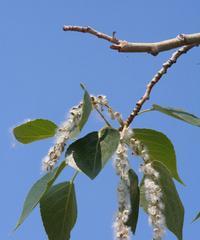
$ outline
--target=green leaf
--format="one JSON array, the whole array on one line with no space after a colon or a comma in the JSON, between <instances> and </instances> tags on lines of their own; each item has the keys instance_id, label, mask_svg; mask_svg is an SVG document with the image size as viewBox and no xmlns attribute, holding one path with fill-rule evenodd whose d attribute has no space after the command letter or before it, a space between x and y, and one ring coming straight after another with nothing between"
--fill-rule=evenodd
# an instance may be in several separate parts
<instances>
[{"instance_id":1,"label":"green leaf","mask_svg":"<svg viewBox=\"0 0 200 240\"><path fill-rule=\"evenodd\" d=\"M51 187L49 191L44 195L40 202L40 210L43 223L49 240L70 240L70 233L76 221L77 217L77 210L76 197L75 193L74 184L70 182L64 182Z\"/></svg>"},{"instance_id":2,"label":"green leaf","mask_svg":"<svg viewBox=\"0 0 200 240\"><path fill-rule=\"evenodd\" d=\"M83 110L81 119L79 125L79 130L81 131L83 127L87 121L92 110L92 104L90 96L84 86L81 83L81 87L82 87L84 91L83 106Z\"/></svg>"},{"instance_id":3,"label":"green leaf","mask_svg":"<svg viewBox=\"0 0 200 240\"><path fill-rule=\"evenodd\" d=\"M174 183L167 168L161 163L157 161L153 161L155 162L152 162L152 167L159 173L159 177L156 181L154 178L154 181L161 187L162 191L162 203L163 201L165 207L163 211L163 213L165 217L166 225L169 230L176 235L179 240L182 240L182 234L184 218L184 208L180 199ZM140 203L142 207L143 207L146 212L147 210L147 201L146 201L144 192L145 192L144 186L142 181L141 187L140 192L141 190Z\"/></svg>"},{"instance_id":4,"label":"green leaf","mask_svg":"<svg viewBox=\"0 0 200 240\"><path fill-rule=\"evenodd\" d=\"M193 222L200 219L200 211L195 218L194 217Z\"/></svg>"},{"instance_id":5,"label":"green leaf","mask_svg":"<svg viewBox=\"0 0 200 240\"><path fill-rule=\"evenodd\" d=\"M22 213L15 228L16 229L20 226L32 211L36 206L45 193L51 186L64 168L65 168L66 164L66 162L64 161L60 164L61 165L45 175L34 184L30 190L25 200L23 208Z\"/></svg>"},{"instance_id":6,"label":"green leaf","mask_svg":"<svg viewBox=\"0 0 200 240\"><path fill-rule=\"evenodd\" d=\"M84 137L76 141L69 146L66 152L66 155L67 159L73 158L78 168L79 169L92 179L93 179L97 176L108 160L109 160L116 150L119 143L119 134L118 130L109 127L105 127L107 128L104 128L98 132L92 132L87 135Z\"/></svg>"},{"instance_id":7,"label":"green leaf","mask_svg":"<svg viewBox=\"0 0 200 240\"><path fill-rule=\"evenodd\" d=\"M138 185L138 178L137 174L132 170L134 169L130 169L128 173L129 177L130 185L130 198L131 208L131 212L129 216L128 220L126 223L126 225L131 227L131 230L134 235L136 230L138 219L139 207L140 195L140 191Z\"/></svg>"},{"instance_id":8,"label":"green leaf","mask_svg":"<svg viewBox=\"0 0 200 240\"><path fill-rule=\"evenodd\" d=\"M180 178L178 174L176 160L176 156L175 151L173 145L169 139L168 140L167 136L160 132L150 129L133 129L134 134L134 138L138 139L147 149L150 157L151 162L152 161L158 161L164 164L169 170L171 174L171 176L181 183L184 184L182 180Z\"/></svg>"},{"instance_id":9,"label":"green leaf","mask_svg":"<svg viewBox=\"0 0 200 240\"><path fill-rule=\"evenodd\" d=\"M175 118L186 122L192 125L194 125L200 127L200 118L196 117L196 116L181 109L172 108L168 107L164 107L154 104L152 110L155 110L163 113Z\"/></svg>"},{"instance_id":10,"label":"green leaf","mask_svg":"<svg viewBox=\"0 0 200 240\"><path fill-rule=\"evenodd\" d=\"M13 129L13 133L16 139L20 142L24 144L27 144L36 141L52 137L55 135L57 127L57 125L51 121L43 119L34 119L36 120L29 121L23 124L18 126Z\"/></svg>"}]
</instances>

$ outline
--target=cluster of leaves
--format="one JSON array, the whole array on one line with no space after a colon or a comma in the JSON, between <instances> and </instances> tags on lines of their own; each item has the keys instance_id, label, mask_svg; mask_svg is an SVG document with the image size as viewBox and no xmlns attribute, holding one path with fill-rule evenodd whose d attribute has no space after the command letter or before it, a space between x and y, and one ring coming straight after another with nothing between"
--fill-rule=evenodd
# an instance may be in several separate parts
<instances>
[{"instance_id":1,"label":"cluster of leaves","mask_svg":"<svg viewBox=\"0 0 200 240\"><path fill-rule=\"evenodd\" d=\"M66 150L65 155L66 159L58 166L51 171L47 173L32 186L25 200L22 212L17 224L16 229L20 226L38 204L40 205L40 210L43 223L49 240L63 240L70 239L70 233L76 222L77 216L77 203L74 183L75 177L68 181L53 185L56 179L68 165L67 161L68 157L72 155L75 161L78 170L87 175L90 179L94 179L98 175L105 165L115 152L120 140L120 134L118 129L107 126L98 131L92 132L81 138L73 142ZM172 143L163 133L150 129L133 129L135 139L139 140L142 144L148 148L149 153L154 169L158 172L160 177L157 184L161 186L163 193L163 200L165 207L164 213L166 220L166 227L175 234L179 240L182 240L182 231L184 219L184 209L176 189L173 178L183 185L183 182L178 175L175 151ZM37 119L28 122L16 127L13 131L15 138L21 143L26 144L55 136L58 126L51 121L43 119ZM130 199L132 211L126 224L131 227L132 232L135 233L140 205L146 212L147 204L144 194L144 178L140 184L137 175L132 168L129 172L130 186ZM200 119L193 115L182 110L162 107L154 104L151 110L155 110L200 127ZM83 107L83 111L82 118L78 127L80 132L87 121L92 110L92 103L88 93L84 88ZM200 212L195 219L200 218Z\"/></svg>"}]
</instances>

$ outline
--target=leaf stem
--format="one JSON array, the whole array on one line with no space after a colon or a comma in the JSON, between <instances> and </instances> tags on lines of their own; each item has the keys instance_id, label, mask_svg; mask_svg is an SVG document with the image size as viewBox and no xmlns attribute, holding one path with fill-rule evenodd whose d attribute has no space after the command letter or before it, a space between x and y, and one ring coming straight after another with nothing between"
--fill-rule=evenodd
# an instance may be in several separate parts
<instances>
[{"instance_id":1,"label":"leaf stem","mask_svg":"<svg viewBox=\"0 0 200 240\"><path fill-rule=\"evenodd\" d=\"M146 109L141 111L136 115L139 115L147 112L154 111L154 109L152 108L148 108L150 109Z\"/></svg>"},{"instance_id":2,"label":"leaf stem","mask_svg":"<svg viewBox=\"0 0 200 240\"><path fill-rule=\"evenodd\" d=\"M79 172L80 171L76 171L71 180L69 181L72 183L73 183L77 176Z\"/></svg>"},{"instance_id":3,"label":"leaf stem","mask_svg":"<svg viewBox=\"0 0 200 240\"><path fill-rule=\"evenodd\" d=\"M99 110L96 106L95 109L99 114L105 122L109 127L112 127L110 123L109 123L105 117L101 112L100 110L99 112Z\"/></svg>"}]
</instances>

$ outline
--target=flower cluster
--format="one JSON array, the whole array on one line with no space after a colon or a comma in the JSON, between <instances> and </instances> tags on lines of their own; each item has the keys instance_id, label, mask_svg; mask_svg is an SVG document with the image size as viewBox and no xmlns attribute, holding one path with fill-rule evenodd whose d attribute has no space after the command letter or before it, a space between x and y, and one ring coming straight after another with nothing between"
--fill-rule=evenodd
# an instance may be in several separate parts
<instances>
[{"instance_id":1,"label":"flower cluster","mask_svg":"<svg viewBox=\"0 0 200 240\"><path fill-rule=\"evenodd\" d=\"M122 138L121 141L118 146L116 153L116 157L114 163L117 175L121 176L120 177L120 181L117 189L118 193L118 211L115 220L114 224L115 236L117 240L128 240L129 238L130 228L124 224L127 222L131 209L130 206L130 202L129 189L130 185L128 172L130 168L129 162L128 159L128 150Z\"/></svg>"},{"instance_id":2,"label":"flower cluster","mask_svg":"<svg viewBox=\"0 0 200 240\"><path fill-rule=\"evenodd\" d=\"M123 125L123 121L120 113L115 111L110 107L106 96L102 95L98 95L100 96L93 96L91 97L92 103L94 107L99 109L100 111L104 111L104 108L106 108L109 116L112 120L116 120L115 119L120 123L118 124Z\"/></svg>"},{"instance_id":3,"label":"flower cluster","mask_svg":"<svg viewBox=\"0 0 200 240\"><path fill-rule=\"evenodd\" d=\"M77 106L75 106L70 110L69 117L66 121L64 121L58 129L56 134L56 138L54 146L52 146L49 150L48 154L43 158L42 165L42 170L44 171L48 171L52 169L57 162L61 155L64 150L65 145L67 140L75 135L78 129L77 130L82 114L82 106L83 106L82 102Z\"/></svg>"},{"instance_id":4,"label":"flower cluster","mask_svg":"<svg viewBox=\"0 0 200 240\"><path fill-rule=\"evenodd\" d=\"M125 240L129 239L129 235L130 231L129 227L124 224L127 220L128 219L129 211L127 210L123 210L125 211L118 211L115 221L113 226L115 230L115 233L116 239L123 240Z\"/></svg>"},{"instance_id":5,"label":"flower cluster","mask_svg":"<svg viewBox=\"0 0 200 240\"><path fill-rule=\"evenodd\" d=\"M153 168L148 150L145 146L142 145L140 141L133 138L130 141L132 150L133 150L135 154L141 156L145 162L141 165L140 169L144 174L144 187L145 197L148 203L147 210L149 217L149 223L152 225L153 229L153 236L154 240L161 240L164 234L165 226L165 217L163 213L164 207L165 207L162 200L162 189L157 183L159 179L159 173Z\"/></svg>"},{"instance_id":6,"label":"flower cluster","mask_svg":"<svg viewBox=\"0 0 200 240\"><path fill-rule=\"evenodd\" d=\"M92 103L94 107L99 108L100 108L101 111L103 111L104 107L107 106L108 106L108 101L106 96L104 95L98 95L97 97L95 96L91 96Z\"/></svg>"},{"instance_id":7,"label":"flower cluster","mask_svg":"<svg viewBox=\"0 0 200 240\"><path fill-rule=\"evenodd\" d=\"M128 172L130 168L129 164L127 151L128 151L127 147L126 147L125 143L119 143L116 153L116 158L114 162L114 164L116 171L117 175L118 175L126 182L130 181L129 180L128 176Z\"/></svg>"},{"instance_id":8,"label":"flower cluster","mask_svg":"<svg viewBox=\"0 0 200 240\"><path fill-rule=\"evenodd\" d=\"M159 185L154 182L151 178L146 177L144 181L145 197L148 203L148 209L147 209L149 216L149 222L153 227L153 236L155 240L161 240L164 234L165 230L165 217L163 213L164 207L164 205L161 198L162 198L162 191ZM156 170L155 173L157 174Z\"/></svg>"},{"instance_id":9,"label":"flower cluster","mask_svg":"<svg viewBox=\"0 0 200 240\"><path fill-rule=\"evenodd\" d=\"M122 117L120 113L115 111L110 107L108 109L108 113L111 119L114 120L116 119L119 123L121 125L123 125L123 122Z\"/></svg>"}]
</instances>

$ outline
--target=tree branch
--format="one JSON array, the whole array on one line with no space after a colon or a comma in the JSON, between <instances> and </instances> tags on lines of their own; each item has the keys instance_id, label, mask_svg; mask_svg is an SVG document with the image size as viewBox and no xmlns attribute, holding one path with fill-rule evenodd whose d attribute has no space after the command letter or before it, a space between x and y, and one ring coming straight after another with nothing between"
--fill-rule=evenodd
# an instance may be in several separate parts
<instances>
[{"instance_id":1,"label":"tree branch","mask_svg":"<svg viewBox=\"0 0 200 240\"><path fill-rule=\"evenodd\" d=\"M169 60L168 60L163 64L161 69L157 72L153 78L148 84L146 88L146 90L144 94L138 102L137 102L135 107L130 115L125 122L125 126L127 126L128 127L132 122L136 116L137 116L143 105L147 100L149 100L151 92L155 84L157 84L164 74L166 74L168 69L174 64L175 64L177 60L182 54L186 53L192 48L196 46L196 44L192 45L186 46L184 46L177 51L173 53Z\"/></svg>"},{"instance_id":2,"label":"tree branch","mask_svg":"<svg viewBox=\"0 0 200 240\"><path fill-rule=\"evenodd\" d=\"M155 56L161 52L166 51L180 47L187 45L194 45L192 44L199 45L200 43L200 33L188 34L179 34L177 37L170 39L158 42L148 43L140 43L130 42L122 40L120 40L116 38L114 33L110 36L104 33L98 31L90 27L74 26L69 26L65 25L63 28L64 31L74 31L78 32L87 33L110 42L114 44L110 46L111 49L116 50L120 52L144 52L149 53Z\"/></svg>"},{"instance_id":3,"label":"tree branch","mask_svg":"<svg viewBox=\"0 0 200 240\"><path fill-rule=\"evenodd\" d=\"M111 49L117 50L120 52L144 52L149 53L155 56L159 54L161 52L166 51L180 47L184 46L193 45L193 44L198 45L200 44L200 33L196 33L194 34L179 34L177 37L170 39L158 42L148 43L135 43L123 41L119 41L121 42L119 44L115 44L111 46Z\"/></svg>"},{"instance_id":4,"label":"tree branch","mask_svg":"<svg viewBox=\"0 0 200 240\"><path fill-rule=\"evenodd\" d=\"M110 36L105 34L101 32L99 32L92 28L88 26L87 27L77 26L66 26L66 24L63 28L63 31L75 31L77 32L88 33L97 37L108 41L115 44L120 44L120 40L116 39L114 35L115 35L115 32L113 32L113 36Z\"/></svg>"}]
</instances>

